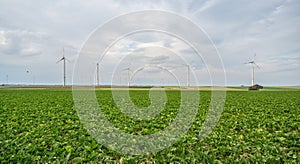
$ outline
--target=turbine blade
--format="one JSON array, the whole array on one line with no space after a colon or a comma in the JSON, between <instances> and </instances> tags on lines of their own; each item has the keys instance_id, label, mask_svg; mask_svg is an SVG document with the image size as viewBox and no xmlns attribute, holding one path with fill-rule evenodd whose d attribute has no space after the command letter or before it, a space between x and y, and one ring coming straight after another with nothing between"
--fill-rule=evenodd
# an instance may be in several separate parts
<instances>
[{"instance_id":1,"label":"turbine blade","mask_svg":"<svg viewBox=\"0 0 300 164\"><path fill-rule=\"evenodd\" d=\"M246 62L243 64L251 64L255 61L248 61L250 62Z\"/></svg>"},{"instance_id":2,"label":"turbine blade","mask_svg":"<svg viewBox=\"0 0 300 164\"><path fill-rule=\"evenodd\" d=\"M259 70L260 68L261 67L254 62L254 64Z\"/></svg>"},{"instance_id":3,"label":"turbine blade","mask_svg":"<svg viewBox=\"0 0 300 164\"><path fill-rule=\"evenodd\" d=\"M72 63L72 61L66 58L64 59L70 63Z\"/></svg>"},{"instance_id":4,"label":"turbine blade","mask_svg":"<svg viewBox=\"0 0 300 164\"><path fill-rule=\"evenodd\" d=\"M56 64L65 59L63 58L62 58L56 62Z\"/></svg>"}]
</instances>

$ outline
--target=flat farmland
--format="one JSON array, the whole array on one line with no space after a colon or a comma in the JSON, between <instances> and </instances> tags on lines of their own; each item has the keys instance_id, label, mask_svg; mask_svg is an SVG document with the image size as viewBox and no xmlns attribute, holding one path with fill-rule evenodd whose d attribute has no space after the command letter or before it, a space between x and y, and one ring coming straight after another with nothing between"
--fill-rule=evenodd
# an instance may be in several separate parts
<instances>
[{"instance_id":1,"label":"flat farmland","mask_svg":"<svg viewBox=\"0 0 300 164\"><path fill-rule=\"evenodd\" d=\"M81 163L166 163L170 162L177 163L254 163L300 163L300 92L298 88L287 88L281 89L271 88L259 91L248 91L244 88L229 89L226 94L226 101L223 112L219 121L210 135L202 140L198 138L209 107L211 92L207 90L200 91L200 99L198 113L189 131L173 145L161 151L152 154L131 156L122 154L109 149L98 143L89 134L81 123L75 108L71 90L60 88L35 88L31 89L17 88L0 88L0 159L1 163ZM126 117L117 107L114 103L111 91L107 89L96 91L97 99L107 119L116 127L124 132L139 135L147 135L163 129L175 118L180 104L180 90L166 90L168 100L163 111L152 120L141 121ZM130 90L130 96L135 105L141 107L146 107L150 105L149 93L147 89Z\"/></svg>"}]
</instances>

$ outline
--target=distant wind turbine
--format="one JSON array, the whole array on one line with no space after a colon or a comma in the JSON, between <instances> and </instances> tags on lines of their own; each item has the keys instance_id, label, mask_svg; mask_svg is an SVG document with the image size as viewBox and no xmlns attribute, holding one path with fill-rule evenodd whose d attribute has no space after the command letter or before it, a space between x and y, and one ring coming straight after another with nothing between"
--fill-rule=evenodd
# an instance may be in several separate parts
<instances>
[{"instance_id":1,"label":"distant wind turbine","mask_svg":"<svg viewBox=\"0 0 300 164\"><path fill-rule=\"evenodd\" d=\"M128 87L130 87L130 72L132 72L130 68L130 64L128 67L123 69L123 70L127 70L127 75Z\"/></svg>"},{"instance_id":2,"label":"distant wind turbine","mask_svg":"<svg viewBox=\"0 0 300 164\"><path fill-rule=\"evenodd\" d=\"M97 62L96 67L96 76L97 82L97 86L99 86L99 62Z\"/></svg>"},{"instance_id":3,"label":"distant wind turbine","mask_svg":"<svg viewBox=\"0 0 300 164\"><path fill-rule=\"evenodd\" d=\"M252 86L254 86L254 67L257 66L255 67L260 68L255 62L256 53L253 55L253 59L251 61L243 63L246 64L251 64L252 68L252 78L251 83L252 81Z\"/></svg>"},{"instance_id":4,"label":"distant wind turbine","mask_svg":"<svg viewBox=\"0 0 300 164\"><path fill-rule=\"evenodd\" d=\"M30 75L31 73L28 68L26 71L26 73L28 77L28 84L26 85L30 85Z\"/></svg>"},{"instance_id":5,"label":"distant wind turbine","mask_svg":"<svg viewBox=\"0 0 300 164\"><path fill-rule=\"evenodd\" d=\"M66 60L69 61L65 58L64 53L64 49L63 47L62 52L63 56L60 60L56 62L56 64L60 62L61 61L63 61L63 86L66 86Z\"/></svg>"},{"instance_id":6,"label":"distant wind turbine","mask_svg":"<svg viewBox=\"0 0 300 164\"><path fill-rule=\"evenodd\" d=\"M184 64L187 68L187 85L189 88L190 84L190 65L186 64Z\"/></svg>"},{"instance_id":7,"label":"distant wind turbine","mask_svg":"<svg viewBox=\"0 0 300 164\"><path fill-rule=\"evenodd\" d=\"M96 64L96 82L97 84L95 85L100 86L100 79L99 81L100 77L100 73L99 70L100 72L99 67L99 63L102 62L104 56L104 54Z\"/></svg>"}]
</instances>

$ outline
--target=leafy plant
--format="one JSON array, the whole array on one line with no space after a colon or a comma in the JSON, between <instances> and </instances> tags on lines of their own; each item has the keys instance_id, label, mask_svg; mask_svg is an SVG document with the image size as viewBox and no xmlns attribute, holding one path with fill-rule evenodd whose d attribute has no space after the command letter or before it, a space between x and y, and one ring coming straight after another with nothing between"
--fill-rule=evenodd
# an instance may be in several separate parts
<instances>
[{"instance_id":1,"label":"leafy plant","mask_svg":"<svg viewBox=\"0 0 300 164\"><path fill-rule=\"evenodd\" d=\"M134 156L124 155L113 151L97 143L82 126L75 109L71 91L62 89L28 90L0 90L0 163L15 163L19 162L32 163L64 162L81 163L93 162L104 163L116 162L121 163L199 163L231 163L235 162L256 163L300 163L300 91L281 91L255 92L233 91L227 92L226 104L220 120L212 133L203 140L199 140L199 135L210 101L210 91L200 91L201 96L198 114L188 133L172 146L159 152L151 154ZM180 105L180 91L167 91L168 101L164 110L152 120L136 120L126 117L117 107L109 90L99 90L96 95L108 120L124 132L139 135L152 134L168 126L176 116ZM150 105L149 92L141 89L129 92L133 101L138 107L146 107Z\"/></svg>"}]
</instances>

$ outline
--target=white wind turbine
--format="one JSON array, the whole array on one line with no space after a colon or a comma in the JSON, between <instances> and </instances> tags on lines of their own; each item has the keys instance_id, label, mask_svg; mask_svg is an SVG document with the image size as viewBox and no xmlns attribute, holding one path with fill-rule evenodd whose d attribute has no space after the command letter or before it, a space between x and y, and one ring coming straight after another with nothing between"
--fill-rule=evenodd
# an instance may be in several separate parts
<instances>
[{"instance_id":1,"label":"white wind turbine","mask_svg":"<svg viewBox=\"0 0 300 164\"><path fill-rule=\"evenodd\" d=\"M187 87L190 87L190 65L188 64L182 64L187 67Z\"/></svg>"},{"instance_id":2,"label":"white wind turbine","mask_svg":"<svg viewBox=\"0 0 300 164\"><path fill-rule=\"evenodd\" d=\"M64 56L64 48L63 46L62 52L63 56L60 60L56 62L56 64L60 62L61 61L63 61L63 86L66 86L66 59L67 61L69 60L65 58L67 57Z\"/></svg>"},{"instance_id":3,"label":"white wind turbine","mask_svg":"<svg viewBox=\"0 0 300 164\"><path fill-rule=\"evenodd\" d=\"M9 81L9 77L7 73L6 78L6 83L8 86Z\"/></svg>"},{"instance_id":4,"label":"white wind turbine","mask_svg":"<svg viewBox=\"0 0 300 164\"><path fill-rule=\"evenodd\" d=\"M133 73L133 72L130 67L131 67L131 63L129 63L128 67L127 67L121 70L123 71L127 70L127 79L128 87L130 87L131 74L129 73Z\"/></svg>"},{"instance_id":5,"label":"white wind turbine","mask_svg":"<svg viewBox=\"0 0 300 164\"><path fill-rule=\"evenodd\" d=\"M255 65L257 68L261 68L255 63L256 52L253 56L253 59L251 61L243 63L246 64L251 64L252 68L252 78L251 83L253 87L254 85L254 71Z\"/></svg>"},{"instance_id":6,"label":"white wind turbine","mask_svg":"<svg viewBox=\"0 0 300 164\"><path fill-rule=\"evenodd\" d=\"M96 65L96 82L97 84L95 85L99 86L99 62L97 62Z\"/></svg>"},{"instance_id":7,"label":"white wind turbine","mask_svg":"<svg viewBox=\"0 0 300 164\"><path fill-rule=\"evenodd\" d=\"M102 61L104 57L104 54L96 64L96 85L99 86L100 86L100 79L99 81L100 77L100 72L99 67L99 63L102 62Z\"/></svg>"},{"instance_id":8,"label":"white wind turbine","mask_svg":"<svg viewBox=\"0 0 300 164\"><path fill-rule=\"evenodd\" d=\"M128 87L130 87L130 71L132 73L131 69L130 68L131 63L128 67L123 69L123 70L127 70L127 77Z\"/></svg>"}]
</instances>

